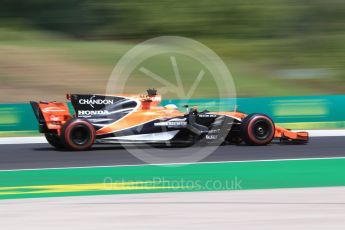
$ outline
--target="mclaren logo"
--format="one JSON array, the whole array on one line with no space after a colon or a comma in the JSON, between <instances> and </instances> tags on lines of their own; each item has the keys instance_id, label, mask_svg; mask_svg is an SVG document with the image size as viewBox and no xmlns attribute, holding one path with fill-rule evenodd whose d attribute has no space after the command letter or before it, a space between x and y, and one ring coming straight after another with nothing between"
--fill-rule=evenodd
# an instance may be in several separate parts
<instances>
[{"instance_id":1,"label":"mclaren logo","mask_svg":"<svg viewBox=\"0 0 345 230\"><path fill-rule=\"evenodd\" d=\"M113 100L107 99L95 99L96 96L93 96L89 99L79 99L79 104L84 105L86 104L92 106L90 107L94 108L94 105L106 105L113 104L114 102Z\"/></svg>"}]
</instances>

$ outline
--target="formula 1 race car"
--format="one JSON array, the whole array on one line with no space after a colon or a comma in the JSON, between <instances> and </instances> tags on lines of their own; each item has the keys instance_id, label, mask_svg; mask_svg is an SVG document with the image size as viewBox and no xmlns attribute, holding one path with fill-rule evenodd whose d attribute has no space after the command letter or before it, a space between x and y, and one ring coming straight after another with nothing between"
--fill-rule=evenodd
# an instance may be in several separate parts
<instances>
[{"instance_id":1,"label":"formula 1 race car","mask_svg":"<svg viewBox=\"0 0 345 230\"><path fill-rule=\"evenodd\" d=\"M100 95L68 94L66 98L70 100L75 112L73 116L69 111L68 104L55 102L30 102L39 124L39 132L44 133L48 142L54 147L75 150L86 150L91 148L94 143L106 143L133 144L144 143L149 144L190 145L195 143L216 144L239 143L244 142L249 145L267 145L274 139L278 139L282 142L293 143L308 143L308 132L294 132L274 125L273 120L264 114L256 113L247 115L238 111L228 112L213 112L205 111L199 112L196 107L185 106L186 113L179 111L175 105L159 106L162 97L153 89L149 89L145 95Z\"/></svg>"}]
</instances>

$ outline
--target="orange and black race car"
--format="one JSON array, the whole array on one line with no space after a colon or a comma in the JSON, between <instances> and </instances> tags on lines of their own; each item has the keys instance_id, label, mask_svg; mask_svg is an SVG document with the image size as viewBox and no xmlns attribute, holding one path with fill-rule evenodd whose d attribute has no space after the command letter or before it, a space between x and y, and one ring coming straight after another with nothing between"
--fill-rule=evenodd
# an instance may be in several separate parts
<instances>
[{"instance_id":1,"label":"orange and black race car","mask_svg":"<svg viewBox=\"0 0 345 230\"><path fill-rule=\"evenodd\" d=\"M189 108L186 104L186 113L179 111L175 105L159 106L162 97L153 89L149 89L145 95L92 95L76 94L66 95L72 104L75 112L73 116L69 111L67 103L49 102L30 102L39 123L39 132L44 133L48 142L55 147L76 150L86 150L91 148L94 143L111 143L130 144L145 143L149 144L190 145L195 143L216 144L239 143L244 142L249 145L267 145L274 139L278 139L282 142L293 143L308 143L308 132L295 132L276 126L270 117L257 113L247 115L238 111L228 112L220 112L198 111L196 107Z\"/></svg>"}]
</instances>

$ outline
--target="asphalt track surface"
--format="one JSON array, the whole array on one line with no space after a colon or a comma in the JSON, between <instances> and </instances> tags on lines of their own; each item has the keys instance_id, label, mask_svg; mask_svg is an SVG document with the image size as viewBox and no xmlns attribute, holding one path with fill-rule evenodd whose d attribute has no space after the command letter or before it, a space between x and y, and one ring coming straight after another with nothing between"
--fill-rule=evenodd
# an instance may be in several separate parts
<instances>
[{"instance_id":1,"label":"asphalt track surface","mask_svg":"<svg viewBox=\"0 0 345 230\"><path fill-rule=\"evenodd\" d=\"M15 145L0 145L0 170L23 169L55 168L74 167L99 166L124 165L142 165L147 163L140 160L131 154L125 148L110 146L96 146L90 151L83 152L63 151L56 150L47 144L19 144ZM316 158L324 158L345 157L345 137L315 137L310 139L309 143L305 145L272 144L267 146L258 146L234 145L220 146L217 150L201 161L203 162L240 161L264 160L287 159ZM186 154L195 150L191 147L189 148L169 148L169 154L178 154L182 152ZM169 159L165 163L172 163Z\"/></svg>"}]
</instances>

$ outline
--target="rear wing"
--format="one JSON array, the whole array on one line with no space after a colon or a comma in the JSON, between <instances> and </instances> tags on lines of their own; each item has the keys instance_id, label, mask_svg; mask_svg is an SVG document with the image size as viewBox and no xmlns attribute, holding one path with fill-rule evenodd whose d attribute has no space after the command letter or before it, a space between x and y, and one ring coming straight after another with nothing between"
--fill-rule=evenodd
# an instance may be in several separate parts
<instances>
[{"instance_id":1,"label":"rear wing","mask_svg":"<svg viewBox=\"0 0 345 230\"><path fill-rule=\"evenodd\" d=\"M31 106L39 124L39 132L43 133L47 133L50 132L60 134L60 132L62 125L66 123L68 120L72 118L72 116L69 111L68 107L66 103L52 102L40 102L30 101Z\"/></svg>"}]
</instances>

